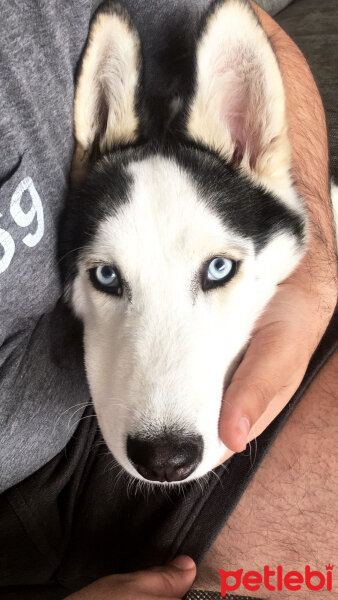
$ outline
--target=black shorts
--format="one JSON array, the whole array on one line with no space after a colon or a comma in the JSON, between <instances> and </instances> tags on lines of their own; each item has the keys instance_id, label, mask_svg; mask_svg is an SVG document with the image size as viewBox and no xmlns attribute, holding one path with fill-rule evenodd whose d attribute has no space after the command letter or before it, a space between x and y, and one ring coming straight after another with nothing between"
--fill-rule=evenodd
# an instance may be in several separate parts
<instances>
[{"instance_id":1,"label":"black shorts","mask_svg":"<svg viewBox=\"0 0 338 600\"><path fill-rule=\"evenodd\" d=\"M226 521L278 433L306 389L321 367L337 348L337 315L332 321L310 364L301 386L283 411L257 440L254 454L247 450L235 455L200 485L196 482L187 485L180 491L139 490L115 464L102 440L92 408L88 408L75 434L65 449L45 466L21 483L0 496L0 599L5 600L49 600L60 599L103 575L129 571L166 562L180 553L188 553L199 563ZM325 6L318 6L316 0L296 1L278 16L278 20L291 34L309 59L321 91L327 111L331 159L334 174L338 175L337 149L338 144L337 91L337 78L334 70L338 52L334 44L323 44L323 39L337 15L337 0L325 0ZM215 594L193 593L190 598L215 598ZM312 18L315 22L312 36L308 34ZM301 27L305 15L308 20L306 27ZM333 68L323 69L322 64L330 64ZM327 62L322 53L327 52Z\"/></svg>"}]
</instances>

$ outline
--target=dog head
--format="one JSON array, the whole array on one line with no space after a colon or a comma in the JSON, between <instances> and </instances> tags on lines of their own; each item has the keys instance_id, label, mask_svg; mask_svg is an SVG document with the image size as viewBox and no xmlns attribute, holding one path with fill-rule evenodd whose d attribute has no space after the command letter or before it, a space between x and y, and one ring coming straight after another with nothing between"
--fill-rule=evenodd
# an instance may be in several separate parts
<instances>
[{"instance_id":1,"label":"dog head","mask_svg":"<svg viewBox=\"0 0 338 600\"><path fill-rule=\"evenodd\" d=\"M202 20L191 68L192 90L188 97L174 99L178 113L169 135L156 140L146 134L151 117L143 91L141 44L137 33L123 9L113 3L106 4L93 21L76 92L75 105L76 149L74 171L78 183L66 209L61 235L61 252L66 299L83 322L86 371L95 408L106 443L119 463L133 476L158 482L174 482L198 478L214 467L225 451L217 432L223 393L235 364L249 340L253 325L274 293L277 284L293 270L304 253L305 219L301 201L292 187L282 79L273 51L251 8L241 0L216 1Z\"/></svg>"}]
</instances>

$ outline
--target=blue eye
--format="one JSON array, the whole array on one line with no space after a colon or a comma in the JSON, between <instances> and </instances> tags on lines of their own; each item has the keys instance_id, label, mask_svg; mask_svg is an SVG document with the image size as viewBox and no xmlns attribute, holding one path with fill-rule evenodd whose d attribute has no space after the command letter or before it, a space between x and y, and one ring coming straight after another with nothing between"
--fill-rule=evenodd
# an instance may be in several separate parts
<instances>
[{"instance_id":1,"label":"blue eye","mask_svg":"<svg viewBox=\"0 0 338 600\"><path fill-rule=\"evenodd\" d=\"M114 284L117 278L117 275L115 271L112 266L106 265L104 265L97 268L96 269L95 274L98 282L102 285L106 286L110 286Z\"/></svg>"},{"instance_id":2,"label":"blue eye","mask_svg":"<svg viewBox=\"0 0 338 600\"><path fill-rule=\"evenodd\" d=\"M236 274L238 265L237 261L228 258L222 257L216 257L206 265L203 273L202 282L202 288L206 290L223 285L228 281Z\"/></svg>"},{"instance_id":3,"label":"blue eye","mask_svg":"<svg viewBox=\"0 0 338 600\"><path fill-rule=\"evenodd\" d=\"M218 257L218 258L213 259L209 265L208 270L208 277L214 281L218 281L223 279L228 276L232 269L234 261L230 260L230 259Z\"/></svg>"},{"instance_id":4,"label":"blue eye","mask_svg":"<svg viewBox=\"0 0 338 600\"><path fill-rule=\"evenodd\" d=\"M89 272L90 279L94 287L99 290L107 293L122 296L122 285L120 276L116 268L110 265L103 265L98 267L90 269Z\"/></svg>"}]
</instances>

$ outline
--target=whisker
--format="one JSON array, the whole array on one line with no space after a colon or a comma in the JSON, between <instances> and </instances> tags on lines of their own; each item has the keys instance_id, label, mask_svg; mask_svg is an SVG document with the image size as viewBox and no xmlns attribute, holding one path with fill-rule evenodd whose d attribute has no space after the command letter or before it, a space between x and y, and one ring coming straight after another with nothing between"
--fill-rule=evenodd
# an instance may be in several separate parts
<instances>
[{"instance_id":1,"label":"whisker","mask_svg":"<svg viewBox=\"0 0 338 600\"><path fill-rule=\"evenodd\" d=\"M59 264L67 257L71 254L80 251L78 250L83 250L87 247L85 246L81 246L76 248L75 248L69 251L65 254L57 261L57 265L61 265Z\"/></svg>"},{"instance_id":2,"label":"whisker","mask_svg":"<svg viewBox=\"0 0 338 600\"><path fill-rule=\"evenodd\" d=\"M79 403L71 406L64 410L57 418L54 424L53 431L54 434L55 432L55 428L56 426L59 422L69 411L73 409L76 408L76 409L75 413L83 408L84 409L88 406L92 404L92 402L87 402L83 403ZM75 407L80 407L78 408Z\"/></svg>"}]
</instances>

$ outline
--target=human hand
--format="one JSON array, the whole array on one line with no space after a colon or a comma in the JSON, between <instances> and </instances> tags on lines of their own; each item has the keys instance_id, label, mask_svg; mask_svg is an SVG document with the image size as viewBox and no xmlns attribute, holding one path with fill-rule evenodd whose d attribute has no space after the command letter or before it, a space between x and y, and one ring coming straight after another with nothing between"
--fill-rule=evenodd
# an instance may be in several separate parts
<instances>
[{"instance_id":1,"label":"human hand","mask_svg":"<svg viewBox=\"0 0 338 600\"><path fill-rule=\"evenodd\" d=\"M67 596L67 600L136 600L177 600L181 600L185 593L190 589L196 574L196 568L192 559L186 556L178 556L170 563L162 567L157 567L142 571L119 575L113 575L101 578L75 593Z\"/></svg>"},{"instance_id":2,"label":"human hand","mask_svg":"<svg viewBox=\"0 0 338 600\"><path fill-rule=\"evenodd\" d=\"M266 311L256 325L250 345L225 394L220 422L220 436L228 447L235 451L243 451L247 442L260 435L285 406L297 389L302 380L311 357L326 328L335 306L336 296L330 286L326 287L319 292L318 289L306 290L302 285L305 265L303 263L294 274L279 286ZM249 430L240 430L238 426L239 420L243 416L249 420ZM226 460L232 453L229 449L221 461Z\"/></svg>"},{"instance_id":3,"label":"human hand","mask_svg":"<svg viewBox=\"0 0 338 600\"><path fill-rule=\"evenodd\" d=\"M279 285L275 295L256 325L249 347L224 396L219 425L220 437L228 449L220 462L226 460L235 451L242 451L247 443L259 435L283 409L300 384L311 356L325 331L334 310L337 298L337 271L328 186L328 165L325 117L318 91L306 61L297 47L273 20L253 3L254 8L276 52L284 80L289 128L289 136L292 148L292 167L294 180L299 193L305 200L310 222L310 232L308 250L297 270L286 280Z\"/></svg>"}]
</instances>

